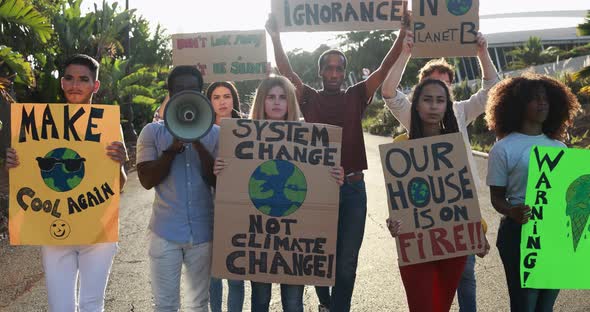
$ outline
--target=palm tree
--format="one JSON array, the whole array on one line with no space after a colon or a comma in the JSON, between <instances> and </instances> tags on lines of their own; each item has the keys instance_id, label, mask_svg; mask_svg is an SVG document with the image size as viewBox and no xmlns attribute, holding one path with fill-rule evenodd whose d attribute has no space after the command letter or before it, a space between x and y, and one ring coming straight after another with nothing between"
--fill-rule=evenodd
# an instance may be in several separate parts
<instances>
[{"instance_id":1,"label":"palm tree","mask_svg":"<svg viewBox=\"0 0 590 312\"><path fill-rule=\"evenodd\" d=\"M544 50L541 39L538 37L531 36L527 41L524 46L515 49L506 53L514 59L509 67L512 69L520 69L532 66L543 64L549 61L551 55L555 53L555 49L550 49Z\"/></svg>"},{"instance_id":2,"label":"palm tree","mask_svg":"<svg viewBox=\"0 0 590 312\"><path fill-rule=\"evenodd\" d=\"M18 44L21 38L34 38L45 44L54 32L48 19L44 16L32 5L22 0L0 0L0 42L9 42ZM7 93L13 81L24 83L30 86L35 86L35 78L32 71L31 66L20 53L5 45L0 45L0 97L7 102L13 101Z\"/></svg>"}]
</instances>

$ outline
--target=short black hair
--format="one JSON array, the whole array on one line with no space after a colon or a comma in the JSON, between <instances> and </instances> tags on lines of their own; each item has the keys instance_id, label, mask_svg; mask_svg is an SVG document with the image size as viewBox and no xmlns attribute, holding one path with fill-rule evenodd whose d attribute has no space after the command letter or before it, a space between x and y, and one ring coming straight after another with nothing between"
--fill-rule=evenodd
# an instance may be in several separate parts
<instances>
[{"instance_id":1,"label":"short black hair","mask_svg":"<svg viewBox=\"0 0 590 312\"><path fill-rule=\"evenodd\" d=\"M99 68L100 66L97 60L85 54L75 54L68 59L65 63L63 68L64 72L67 67L71 65L79 65L86 66L91 72L95 81L98 80Z\"/></svg>"},{"instance_id":2,"label":"short black hair","mask_svg":"<svg viewBox=\"0 0 590 312\"><path fill-rule=\"evenodd\" d=\"M324 51L320 56L318 60L318 71L321 71L323 67L325 64L325 58L329 55L338 55L342 57L344 62L344 69L346 69L347 63L347 59L345 55L342 51L335 49L331 49Z\"/></svg>"},{"instance_id":3,"label":"short black hair","mask_svg":"<svg viewBox=\"0 0 590 312\"><path fill-rule=\"evenodd\" d=\"M180 76L187 75L191 75L197 78L199 82L199 92L203 91L202 90L203 84L203 78L201 73L195 66L183 65L179 65L181 66L177 66L169 73L167 81L167 88L170 93L171 89L172 81Z\"/></svg>"}]
</instances>

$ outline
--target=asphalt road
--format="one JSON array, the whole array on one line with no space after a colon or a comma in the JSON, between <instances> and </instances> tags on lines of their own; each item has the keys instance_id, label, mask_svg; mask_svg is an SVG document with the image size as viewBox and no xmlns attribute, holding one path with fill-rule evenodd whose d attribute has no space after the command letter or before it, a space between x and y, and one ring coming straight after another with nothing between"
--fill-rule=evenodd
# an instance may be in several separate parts
<instances>
[{"instance_id":1,"label":"asphalt road","mask_svg":"<svg viewBox=\"0 0 590 312\"><path fill-rule=\"evenodd\" d=\"M385 226L385 220L387 216L386 197L377 145L391 142L390 138L366 135L365 140L369 166L365 178L368 196L368 211L365 236L360 256L353 302L352 311L407 311L405 295L398 268L394 241L389 235ZM146 191L139 184L136 174L132 172L122 198L120 214L120 238L119 251L114 261L106 296L106 311L151 311L151 295L147 251L147 229L154 192ZM46 292L38 247L10 247L5 240L0 242L0 311L47 311ZM490 254L482 259L478 258L476 266L478 303L479 311L509 311L503 268L496 248L492 247ZM580 291L565 290L561 292L554 311L573 312L590 312L590 290ZM488 237L491 245L495 246L499 217L489 203L489 195L485 188L479 195L482 214L489 224ZM306 311L317 311L317 301L313 287L306 287L304 297ZM271 311L281 311L279 288L274 287ZM486 176L486 159L475 157L481 178ZM244 311L249 311L249 288L247 283ZM454 303L451 311L458 311L458 306Z\"/></svg>"}]
</instances>

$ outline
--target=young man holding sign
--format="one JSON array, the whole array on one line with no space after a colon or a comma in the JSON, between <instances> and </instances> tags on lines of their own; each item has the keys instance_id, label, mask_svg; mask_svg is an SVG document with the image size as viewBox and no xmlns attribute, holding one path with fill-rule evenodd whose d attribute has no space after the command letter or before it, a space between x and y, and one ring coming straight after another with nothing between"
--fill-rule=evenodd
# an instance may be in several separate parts
<instances>
[{"instance_id":1,"label":"young man holding sign","mask_svg":"<svg viewBox=\"0 0 590 312\"><path fill-rule=\"evenodd\" d=\"M466 127L485 111L488 91L499 81L498 76L487 49L487 43L482 34L478 32L477 39L477 54L483 75L482 88L467 100L453 103L453 110L465 143L466 147L471 150ZM406 66L411 56L414 43L413 34L408 31L405 38L402 52L384 82L382 88L382 93L387 107L403 126L409 130L411 126L411 104L407 97L401 92L396 90L400 82ZM475 258L472 254L468 259L458 290L458 299L461 312L476 311L476 284L474 271L475 263ZM443 59L430 60L421 70L418 77L420 81L431 78L442 80L450 89L454 76L454 68ZM472 170L477 186L480 182L476 170ZM472 155L468 154L469 162L474 169L474 160Z\"/></svg>"},{"instance_id":2,"label":"young man holding sign","mask_svg":"<svg viewBox=\"0 0 590 312\"><path fill-rule=\"evenodd\" d=\"M48 297L49 311L93 311L103 311L104 303L104 295L113 258L117 250L117 243L99 243L90 245L60 246L42 246L43 265L45 274ZM64 75L61 79L61 86L68 104L91 104L93 94L97 92L100 86L98 78L99 64L96 60L86 55L75 55L65 63ZM121 142L113 142L106 147L106 155L114 161L120 164L120 189L122 189L127 179L123 166L127 158L126 146ZM11 169L20 165L19 159L15 149L7 148L6 168ZM80 279L79 296L76 291L78 274ZM62 165L68 168L68 164L63 163ZM60 164L54 162L54 166Z\"/></svg>"},{"instance_id":3,"label":"young man holding sign","mask_svg":"<svg viewBox=\"0 0 590 312\"><path fill-rule=\"evenodd\" d=\"M275 17L271 15L266 27L273 43L276 62L280 73L288 78L295 86L299 104L306 122L331 124L342 127L342 162L346 176L344 185L340 189L340 198L336 271L336 280L330 299L327 299L329 291L327 288L316 288L322 304L328 305L331 311L349 311L354 287L359 251L363 240L367 206L366 193L362 170L367 169L367 164L361 122L363 112L371 102L373 95L382 83L387 73L400 54L405 31L401 31L401 35L385 57L380 66L365 80L345 90L341 89L344 82L347 61L344 54L337 50L328 50L321 55L318 61L320 78L322 77L323 89L316 90L305 84L292 69L286 54L283 49Z\"/></svg>"}]
</instances>

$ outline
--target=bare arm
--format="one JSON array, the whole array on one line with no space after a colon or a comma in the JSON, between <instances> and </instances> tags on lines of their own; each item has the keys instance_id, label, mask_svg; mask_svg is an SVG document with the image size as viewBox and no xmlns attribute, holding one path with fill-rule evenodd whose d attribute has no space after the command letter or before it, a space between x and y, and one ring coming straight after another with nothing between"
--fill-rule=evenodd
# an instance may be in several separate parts
<instances>
[{"instance_id":1,"label":"bare arm","mask_svg":"<svg viewBox=\"0 0 590 312\"><path fill-rule=\"evenodd\" d=\"M214 173L214 163L215 161L212 155L205 148L200 141L197 141L192 143L199 156L201 164L201 174L206 183L211 187L216 188L216 176Z\"/></svg>"},{"instance_id":2,"label":"bare arm","mask_svg":"<svg viewBox=\"0 0 590 312\"><path fill-rule=\"evenodd\" d=\"M496 69L492 62L491 57L488 50L488 44L486 38L480 33L478 33L477 38L477 56L482 70L483 80L493 80L497 78L498 74Z\"/></svg>"},{"instance_id":3,"label":"bare arm","mask_svg":"<svg viewBox=\"0 0 590 312\"><path fill-rule=\"evenodd\" d=\"M117 141L113 142L106 147L107 155L114 161L120 164L120 173L119 177L120 181L120 192L122 192L124 186L127 180L127 176L124 167L125 162L127 159L127 153L125 145L121 142Z\"/></svg>"},{"instance_id":4,"label":"bare arm","mask_svg":"<svg viewBox=\"0 0 590 312\"><path fill-rule=\"evenodd\" d=\"M397 59L394 64L389 71L384 81L381 89L381 93L384 98L391 98L395 97L399 84L401 80L407 64L411 56L411 52L413 45L413 34L407 30L406 33L402 51Z\"/></svg>"},{"instance_id":5,"label":"bare arm","mask_svg":"<svg viewBox=\"0 0 590 312\"><path fill-rule=\"evenodd\" d=\"M176 156L182 147L182 142L175 140L168 149L167 148L157 160L141 162L137 164L138 177L141 184L144 188L149 189L161 183L168 175L173 161Z\"/></svg>"},{"instance_id":6,"label":"bare arm","mask_svg":"<svg viewBox=\"0 0 590 312\"><path fill-rule=\"evenodd\" d=\"M531 211L530 207L522 204L513 206L506 200L506 187L496 186L490 186L490 197L492 205L496 211L513 219L515 222L523 224L527 222L530 216Z\"/></svg>"},{"instance_id":7,"label":"bare arm","mask_svg":"<svg viewBox=\"0 0 590 312\"><path fill-rule=\"evenodd\" d=\"M400 30L400 36L397 37L394 44L385 57L382 62L379 68L369 75L365 83L367 95L372 96L379 87L382 84L391 68L399 57L402 50L403 43L405 36L405 31Z\"/></svg>"},{"instance_id":8,"label":"bare arm","mask_svg":"<svg viewBox=\"0 0 590 312\"><path fill-rule=\"evenodd\" d=\"M273 44L275 59L280 74L284 76L290 80L296 88L297 92L297 96L299 97L303 86L303 83L299 76L294 72L289 62L287 55L283 49L280 37L280 32L278 31L278 27L275 16L269 13L269 18L266 24L266 29L270 36Z\"/></svg>"}]
</instances>

